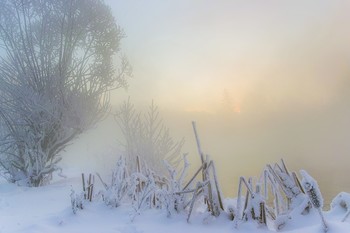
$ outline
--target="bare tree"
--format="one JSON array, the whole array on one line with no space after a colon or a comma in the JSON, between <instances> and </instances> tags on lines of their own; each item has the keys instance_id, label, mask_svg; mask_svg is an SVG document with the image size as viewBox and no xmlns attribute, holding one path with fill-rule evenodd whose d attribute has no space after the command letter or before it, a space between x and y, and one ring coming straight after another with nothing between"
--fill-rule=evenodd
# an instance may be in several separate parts
<instances>
[{"instance_id":1,"label":"bare tree","mask_svg":"<svg viewBox=\"0 0 350 233\"><path fill-rule=\"evenodd\" d=\"M74 139L106 114L110 107L109 90L126 86L126 80L131 71L128 63L124 57L120 56L120 64L117 68L112 64L120 53L120 41L125 35L117 24L108 6L101 0L2 0L0 11L0 134L0 165L6 178L11 182L22 182L31 186L39 186L51 176L52 172L59 170L57 164L61 159L60 152Z\"/></svg>"}]
</instances>

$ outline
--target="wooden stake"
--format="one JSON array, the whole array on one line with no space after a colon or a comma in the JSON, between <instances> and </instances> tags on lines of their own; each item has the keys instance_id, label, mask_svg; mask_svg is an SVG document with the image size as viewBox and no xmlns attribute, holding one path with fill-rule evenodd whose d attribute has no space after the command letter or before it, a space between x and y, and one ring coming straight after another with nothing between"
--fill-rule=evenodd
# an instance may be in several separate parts
<instances>
[{"instance_id":1,"label":"wooden stake","mask_svg":"<svg viewBox=\"0 0 350 233\"><path fill-rule=\"evenodd\" d=\"M90 196L89 200L91 203L93 194L93 188L95 181L95 177L93 174L92 179L92 183L90 185L90 191L89 198ZM91 174L90 175L91 177Z\"/></svg>"},{"instance_id":2,"label":"wooden stake","mask_svg":"<svg viewBox=\"0 0 350 233\"><path fill-rule=\"evenodd\" d=\"M91 190L90 192L91 188L91 174L89 174L88 185L88 190L87 188L88 192L88 197L87 195L88 200L91 200L90 196Z\"/></svg>"},{"instance_id":3,"label":"wooden stake","mask_svg":"<svg viewBox=\"0 0 350 233\"><path fill-rule=\"evenodd\" d=\"M87 197L86 194L85 181L84 177L84 173L82 173L82 182L84 195L84 199L88 198Z\"/></svg>"},{"instance_id":4,"label":"wooden stake","mask_svg":"<svg viewBox=\"0 0 350 233\"><path fill-rule=\"evenodd\" d=\"M140 173L141 173L140 162L139 156L136 157L137 168L137 172Z\"/></svg>"},{"instance_id":5,"label":"wooden stake","mask_svg":"<svg viewBox=\"0 0 350 233\"><path fill-rule=\"evenodd\" d=\"M139 156L136 157L137 172L140 173L141 172L140 163ZM137 191L138 193L141 192L141 186L142 188L141 184L141 180L139 179L138 178L139 184L137 186Z\"/></svg>"}]
</instances>

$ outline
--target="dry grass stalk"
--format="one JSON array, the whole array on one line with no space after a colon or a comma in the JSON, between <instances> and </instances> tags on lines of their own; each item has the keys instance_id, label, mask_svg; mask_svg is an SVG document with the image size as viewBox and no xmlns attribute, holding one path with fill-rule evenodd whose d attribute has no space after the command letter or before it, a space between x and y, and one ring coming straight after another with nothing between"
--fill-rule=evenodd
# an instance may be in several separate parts
<instances>
[{"instance_id":1,"label":"dry grass stalk","mask_svg":"<svg viewBox=\"0 0 350 233\"><path fill-rule=\"evenodd\" d=\"M204 161L204 156L202 151L201 148L200 140L199 139L196 126L196 122L192 121L192 124L194 132L197 145L197 149L201 159L201 162L203 165Z\"/></svg>"},{"instance_id":2,"label":"dry grass stalk","mask_svg":"<svg viewBox=\"0 0 350 233\"><path fill-rule=\"evenodd\" d=\"M184 190L190 186L190 185L196 177L201 171L203 168L203 163L200 167L188 182L184 187L183 190Z\"/></svg>"},{"instance_id":3,"label":"dry grass stalk","mask_svg":"<svg viewBox=\"0 0 350 233\"><path fill-rule=\"evenodd\" d=\"M99 173L96 173L97 176L102 184L107 191L108 187L108 186L103 180Z\"/></svg>"},{"instance_id":4,"label":"dry grass stalk","mask_svg":"<svg viewBox=\"0 0 350 233\"><path fill-rule=\"evenodd\" d=\"M302 193L306 193L305 192L300 182L300 181L297 176L295 172L292 172L292 176L293 176L295 182L300 189Z\"/></svg>"},{"instance_id":5,"label":"dry grass stalk","mask_svg":"<svg viewBox=\"0 0 350 233\"><path fill-rule=\"evenodd\" d=\"M269 215L273 218L275 219L280 213L280 202L282 199L282 197L280 197L280 193L279 193L276 181L272 178L269 172L265 168L264 173L264 181L263 179L264 185L264 192L265 202L268 202L269 197L268 194L268 184L272 185L271 186L271 191L273 195L274 199L273 201L274 205L274 208L272 208L276 211L273 213L272 214L269 210Z\"/></svg>"},{"instance_id":6,"label":"dry grass stalk","mask_svg":"<svg viewBox=\"0 0 350 233\"><path fill-rule=\"evenodd\" d=\"M290 175L287 168L283 159L281 159L281 161L284 171L287 175Z\"/></svg>"},{"instance_id":7,"label":"dry grass stalk","mask_svg":"<svg viewBox=\"0 0 350 233\"><path fill-rule=\"evenodd\" d=\"M238 215L236 219L239 220L243 220L244 216L244 212L248 205L249 194L254 195L252 190L250 186L244 177L240 177L239 182L238 190L237 203L237 215ZM247 189L247 190L244 207L243 210L241 206L242 187L243 183Z\"/></svg>"},{"instance_id":8,"label":"dry grass stalk","mask_svg":"<svg viewBox=\"0 0 350 233\"><path fill-rule=\"evenodd\" d=\"M219 186L219 182L218 181L216 172L215 165L213 161L211 161L211 166L213 174L215 185L217 193L219 204L221 209L224 210L222 199L221 190Z\"/></svg>"},{"instance_id":9,"label":"dry grass stalk","mask_svg":"<svg viewBox=\"0 0 350 233\"><path fill-rule=\"evenodd\" d=\"M259 221L261 224L265 224L265 225L267 224L266 217L266 211L265 204L266 203L262 202L260 204L260 212Z\"/></svg>"}]
</instances>

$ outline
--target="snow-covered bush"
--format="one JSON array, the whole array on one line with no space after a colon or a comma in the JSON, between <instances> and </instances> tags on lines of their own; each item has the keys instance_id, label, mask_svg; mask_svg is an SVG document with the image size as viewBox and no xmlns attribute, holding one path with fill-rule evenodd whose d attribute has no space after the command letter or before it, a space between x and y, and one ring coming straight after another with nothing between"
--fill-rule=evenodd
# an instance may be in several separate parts
<instances>
[{"instance_id":1,"label":"snow-covered bush","mask_svg":"<svg viewBox=\"0 0 350 233\"><path fill-rule=\"evenodd\" d=\"M178 178L177 173L177 169L176 169L168 163L165 160L165 164L169 173L168 184L168 188L165 193L163 190L164 195L163 199L166 205L166 207L169 217L174 211L178 212L183 211L185 207L186 202L185 204L186 199L185 194L183 191L184 184L184 180L187 174L189 166L188 160L187 159L185 154L183 157L183 167L179 176Z\"/></svg>"},{"instance_id":2,"label":"snow-covered bush","mask_svg":"<svg viewBox=\"0 0 350 233\"><path fill-rule=\"evenodd\" d=\"M129 177L127 171L126 163L124 157L120 157L117 162L116 166L112 174L111 184L110 185L104 184L106 190L103 192L103 196L104 202L108 205L113 207L117 207L121 205L124 197L125 197L128 191L129 181Z\"/></svg>"},{"instance_id":3,"label":"snow-covered bush","mask_svg":"<svg viewBox=\"0 0 350 233\"><path fill-rule=\"evenodd\" d=\"M98 174L98 176L106 189L99 192L102 195L104 203L109 206L118 207L123 203L130 203L134 210L131 214L132 218L133 219L143 211L146 209L155 208L166 208L168 203L170 203L169 186L168 178L158 176L157 174L147 167L145 163L138 160L137 171L133 172L129 175L126 160L124 157L120 157L112 174L112 180L110 184L106 184Z\"/></svg>"},{"instance_id":4,"label":"snow-covered bush","mask_svg":"<svg viewBox=\"0 0 350 233\"><path fill-rule=\"evenodd\" d=\"M130 204L134 212L130 213L132 220L146 209L161 209L166 211L168 217L176 213L187 212L189 218L196 202L205 199L206 203L211 203L211 209L207 209L211 216L218 216L221 211L213 212L216 209L220 208L218 202L215 192L218 186L214 181L213 188L210 194L207 188L211 179L217 180L207 172L207 179L202 182L198 182L194 188L191 183L199 173L200 169L184 186L186 176L189 166L185 154L183 160L183 167L178 170L165 161L165 166L170 174L167 177L159 175L149 168L145 162L137 158L136 172L128 173L127 162L122 156L118 159L117 164L112 174L112 180L110 184L106 184L102 179L99 174L97 174L105 189L99 193L106 205L116 207L126 203ZM80 206L75 203L80 203L78 196L73 193L71 196L73 213ZM208 167L215 171L212 160ZM83 191L85 182L83 180Z\"/></svg>"},{"instance_id":5,"label":"snow-covered bush","mask_svg":"<svg viewBox=\"0 0 350 233\"><path fill-rule=\"evenodd\" d=\"M130 175L130 182L129 195L135 212L133 216L139 215L144 209L154 208L166 210L168 218L175 213L179 213L185 210L187 198L186 199L183 187L184 181L189 165L185 155L184 157L183 162L183 167L179 176L177 174L177 170L164 160L165 165L169 173L168 177L163 176L163 177L153 171L147 167L146 163L140 163L144 165L139 170L139 172L135 172Z\"/></svg>"},{"instance_id":6,"label":"snow-covered bush","mask_svg":"<svg viewBox=\"0 0 350 233\"><path fill-rule=\"evenodd\" d=\"M81 210L85 207L83 205L84 197L84 192L79 193L81 194L76 194L73 188L72 187L70 196L71 200L71 207L74 214L76 214L79 209Z\"/></svg>"},{"instance_id":7,"label":"snow-covered bush","mask_svg":"<svg viewBox=\"0 0 350 233\"><path fill-rule=\"evenodd\" d=\"M130 180L130 184L129 195L131 196L132 204L133 207L135 211L135 213L139 214L142 210L153 207L152 206L152 198L156 188L155 183L154 177L149 173L146 175L139 173L136 172L131 174Z\"/></svg>"}]
</instances>

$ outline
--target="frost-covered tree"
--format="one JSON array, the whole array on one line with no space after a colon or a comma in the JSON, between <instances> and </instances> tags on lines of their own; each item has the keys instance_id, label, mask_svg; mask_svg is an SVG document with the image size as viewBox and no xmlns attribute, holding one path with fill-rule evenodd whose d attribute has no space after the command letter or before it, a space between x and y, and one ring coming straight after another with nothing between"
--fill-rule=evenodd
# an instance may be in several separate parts
<instances>
[{"instance_id":1,"label":"frost-covered tree","mask_svg":"<svg viewBox=\"0 0 350 233\"><path fill-rule=\"evenodd\" d=\"M53 172L59 169L57 165L61 158L60 153L71 141L104 116L109 109L109 91L126 85L126 79L130 72L130 68L125 58L120 56L118 68L113 65L120 51L120 40L125 36L117 24L108 6L101 0L2 0L0 10L0 134L0 165L5 176L10 182L21 182L31 186L39 186L50 177Z\"/></svg>"},{"instance_id":2,"label":"frost-covered tree","mask_svg":"<svg viewBox=\"0 0 350 233\"><path fill-rule=\"evenodd\" d=\"M145 162L149 168L159 175L167 175L167 170L164 164L165 160L172 165L176 166L181 161L182 157L181 151L184 143L184 139L177 141L174 140L170 134L169 128L167 128L160 117L158 107L152 102L146 113L137 112L133 104L128 100L121 105L115 117L116 120L123 134L125 141L124 148L127 162L130 172L135 172L137 169L138 163Z\"/></svg>"}]
</instances>

